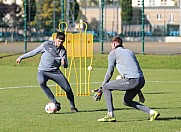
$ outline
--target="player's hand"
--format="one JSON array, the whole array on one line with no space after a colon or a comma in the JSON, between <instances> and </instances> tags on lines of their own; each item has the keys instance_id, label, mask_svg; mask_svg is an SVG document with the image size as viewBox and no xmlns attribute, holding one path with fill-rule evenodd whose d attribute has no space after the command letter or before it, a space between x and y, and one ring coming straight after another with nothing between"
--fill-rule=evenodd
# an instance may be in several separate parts
<instances>
[{"instance_id":1,"label":"player's hand","mask_svg":"<svg viewBox=\"0 0 181 132\"><path fill-rule=\"evenodd\" d=\"M20 64L21 63L21 59L18 58L16 61L17 64Z\"/></svg>"},{"instance_id":2,"label":"player's hand","mask_svg":"<svg viewBox=\"0 0 181 132\"><path fill-rule=\"evenodd\" d=\"M102 93L95 93L93 97L94 100L96 101L100 101L102 96Z\"/></svg>"},{"instance_id":3,"label":"player's hand","mask_svg":"<svg viewBox=\"0 0 181 132\"><path fill-rule=\"evenodd\" d=\"M62 58L61 61L61 66L65 68L68 68L68 63L66 58Z\"/></svg>"},{"instance_id":4,"label":"player's hand","mask_svg":"<svg viewBox=\"0 0 181 132\"><path fill-rule=\"evenodd\" d=\"M102 86L101 88L92 90L92 92L96 92L93 97L94 100L96 101L100 101L102 96Z\"/></svg>"},{"instance_id":5,"label":"player's hand","mask_svg":"<svg viewBox=\"0 0 181 132\"><path fill-rule=\"evenodd\" d=\"M144 103L145 102L145 98L142 92L139 92L138 94L139 98L139 102Z\"/></svg>"}]
</instances>

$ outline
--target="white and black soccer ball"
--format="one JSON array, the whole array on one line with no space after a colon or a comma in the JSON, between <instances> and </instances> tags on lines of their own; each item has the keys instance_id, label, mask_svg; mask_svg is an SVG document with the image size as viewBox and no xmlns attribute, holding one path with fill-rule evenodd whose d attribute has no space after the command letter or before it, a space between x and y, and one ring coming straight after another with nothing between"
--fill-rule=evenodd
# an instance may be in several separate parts
<instances>
[{"instance_id":1,"label":"white and black soccer ball","mask_svg":"<svg viewBox=\"0 0 181 132\"><path fill-rule=\"evenodd\" d=\"M122 75L117 75L116 78L116 80L123 79Z\"/></svg>"},{"instance_id":2,"label":"white and black soccer ball","mask_svg":"<svg viewBox=\"0 0 181 132\"><path fill-rule=\"evenodd\" d=\"M49 102L51 103L46 104L45 109L45 111L49 114L53 114L57 112L57 107L53 102Z\"/></svg>"},{"instance_id":3,"label":"white and black soccer ball","mask_svg":"<svg viewBox=\"0 0 181 132\"><path fill-rule=\"evenodd\" d=\"M88 71L92 71L93 70L92 66L88 66Z\"/></svg>"}]
</instances>

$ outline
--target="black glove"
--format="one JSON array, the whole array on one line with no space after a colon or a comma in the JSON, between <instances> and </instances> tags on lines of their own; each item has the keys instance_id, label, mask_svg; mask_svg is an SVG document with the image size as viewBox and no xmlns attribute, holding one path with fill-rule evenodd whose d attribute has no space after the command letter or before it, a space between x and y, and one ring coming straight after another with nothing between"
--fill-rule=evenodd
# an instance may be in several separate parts
<instances>
[{"instance_id":1,"label":"black glove","mask_svg":"<svg viewBox=\"0 0 181 132\"><path fill-rule=\"evenodd\" d=\"M100 101L102 96L102 87L98 88L100 89L95 89L91 91L96 92L93 97L94 100L96 101Z\"/></svg>"}]
</instances>

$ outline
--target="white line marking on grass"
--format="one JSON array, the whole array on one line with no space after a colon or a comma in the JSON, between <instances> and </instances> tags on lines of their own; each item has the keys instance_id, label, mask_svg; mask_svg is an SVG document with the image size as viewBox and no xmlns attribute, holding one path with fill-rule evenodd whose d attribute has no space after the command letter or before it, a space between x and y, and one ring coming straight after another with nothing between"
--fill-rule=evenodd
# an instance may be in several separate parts
<instances>
[{"instance_id":1,"label":"white line marking on grass","mask_svg":"<svg viewBox=\"0 0 181 132\"><path fill-rule=\"evenodd\" d=\"M9 87L0 88L0 90L13 89L26 88L30 88L39 87L39 85L35 86L21 86ZM51 86L56 86L54 85L48 85Z\"/></svg>"},{"instance_id":2,"label":"white line marking on grass","mask_svg":"<svg viewBox=\"0 0 181 132\"><path fill-rule=\"evenodd\" d=\"M158 81L154 80L156 81L145 81L147 82L160 83L181 83L181 81Z\"/></svg>"},{"instance_id":3,"label":"white line marking on grass","mask_svg":"<svg viewBox=\"0 0 181 132\"><path fill-rule=\"evenodd\" d=\"M36 86L20 86L8 87L0 88L0 90L2 90L15 89L26 88L30 88L41 87L38 85L34 85ZM100 83L102 82L93 82L89 84L95 84ZM49 87L53 86L57 86L55 85L48 85ZM69 84L72 86L73 85L77 85L75 84ZM83 83L81 84L86 84L84 83Z\"/></svg>"},{"instance_id":4,"label":"white line marking on grass","mask_svg":"<svg viewBox=\"0 0 181 132\"><path fill-rule=\"evenodd\" d=\"M22 86L8 87L0 88L0 90L4 90L13 89L28 88L30 88L41 87L38 85L34 85L36 86ZM158 83L181 83L181 81L158 81L154 80L156 81L147 81L145 82ZM100 84L103 82L92 82L89 84ZM51 87L52 86L57 86L55 85L47 85ZM69 84L72 86L73 85L77 85L75 84ZM81 83L84 84L86 83Z\"/></svg>"}]
</instances>

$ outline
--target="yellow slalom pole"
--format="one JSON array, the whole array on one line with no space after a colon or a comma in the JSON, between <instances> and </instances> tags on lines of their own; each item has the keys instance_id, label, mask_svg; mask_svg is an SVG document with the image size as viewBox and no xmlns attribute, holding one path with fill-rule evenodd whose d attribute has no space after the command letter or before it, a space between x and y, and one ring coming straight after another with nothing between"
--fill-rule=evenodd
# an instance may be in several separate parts
<instances>
[{"instance_id":1,"label":"yellow slalom pole","mask_svg":"<svg viewBox=\"0 0 181 132\"><path fill-rule=\"evenodd\" d=\"M85 26L84 35L81 36L84 37L84 44L83 42L84 46L84 50L85 52L83 56L84 56L84 74L85 72L84 76L85 78L84 83L85 81L84 95L85 97L87 94L87 32L86 34L87 28L87 24L85 22L81 22L79 25L79 30L81 30L80 26L81 28L81 23L83 25L84 23Z\"/></svg>"},{"instance_id":2,"label":"yellow slalom pole","mask_svg":"<svg viewBox=\"0 0 181 132\"><path fill-rule=\"evenodd\" d=\"M60 88L56 83L56 96L65 96L66 94L67 93L62 93ZM62 32L61 30L61 26L60 28L61 24L65 24L66 25L65 28L65 35L67 35L67 31L68 25L66 22L60 22L58 26L59 31ZM64 44L66 45L64 45L67 50L67 37L65 37L65 43ZM67 71L65 68L65 73L64 74L66 78L67 76ZM60 90L59 91L59 89L60 89Z\"/></svg>"},{"instance_id":3,"label":"yellow slalom pole","mask_svg":"<svg viewBox=\"0 0 181 132\"><path fill-rule=\"evenodd\" d=\"M90 84L89 86L90 82L90 74L91 70L89 70L88 77L88 95L90 95ZM93 58L91 56L91 60L90 65L92 67Z\"/></svg>"},{"instance_id":4,"label":"yellow slalom pole","mask_svg":"<svg viewBox=\"0 0 181 132\"><path fill-rule=\"evenodd\" d=\"M80 46L80 50L79 63L79 75L80 73L79 77L80 76L79 80L80 78L79 84L80 88L79 86L79 92L80 94L78 95L82 96L82 38L81 40L82 36L82 31L80 30L79 38Z\"/></svg>"},{"instance_id":5,"label":"yellow slalom pole","mask_svg":"<svg viewBox=\"0 0 181 132\"><path fill-rule=\"evenodd\" d=\"M68 26L69 25L65 22L60 22L58 26L59 31L62 32L61 29L60 25L63 24L67 25L65 27L65 33L66 33Z\"/></svg>"}]
</instances>

